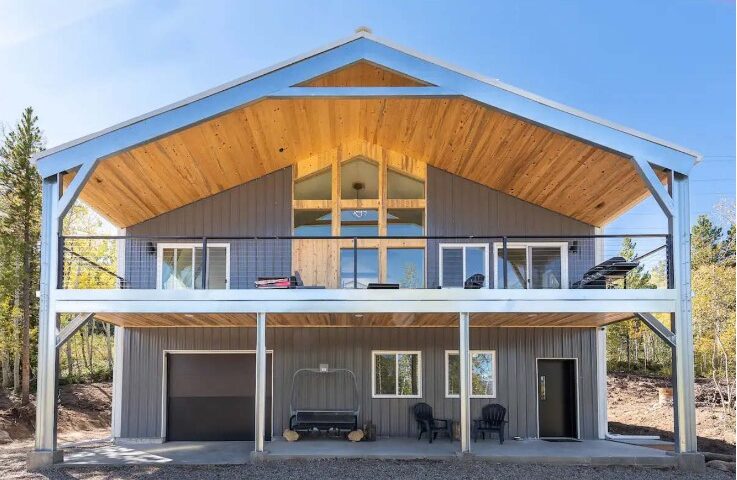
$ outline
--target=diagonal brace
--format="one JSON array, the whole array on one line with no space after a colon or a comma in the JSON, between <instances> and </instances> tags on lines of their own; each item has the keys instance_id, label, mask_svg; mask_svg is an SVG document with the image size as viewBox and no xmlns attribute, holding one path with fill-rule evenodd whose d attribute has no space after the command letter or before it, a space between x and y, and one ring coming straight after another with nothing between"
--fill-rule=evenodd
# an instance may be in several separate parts
<instances>
[{"instance_id":1,"label":"diagonal brace","mask_svg":"<svg viewBox=\"0 0 737 480\"><path fill-rule=\"evenodd\" d=\"M89 178L97 163L96 159L90 159L79 166L75 176L67 188L63 193L61 198L59 199L56 213L58 218L63 218L79 196L82 188Z\"/></svg>"},{"instance_id":2,"label":"diagonal brace","mask_svg":"<svg viewBox=\"0 0 737 480\"><path fill-rule=\"evenodd\" d=\"M633 157L632 159L636 169L660 207L668 218L673 218L675 211L674 203L672 198L655 173L649 162L639 157Z\"/></svg>"},{"instance_id":3,"label":"diagonal brace","mask_svg":"<svg viewBox=\"0 0 737 480\"><path fill-rule=\"evenodd\" d=\"M82 313L73 318L68 324L63 327L56 337L56 348L58 349L88 321L95 315L92 313Z\"/></svg>"},{"instance_id":4,"label":"diagonal brace","mask_svg":"<svg viewBox=\"0 0 737 480\"><path fill-rule=\"evenodd\" d=\"M634 313L640 319L659 337L668 344L671 348L675 348L676 344L676 339L675 334L650 313Z\"/></svg>"}]
</instances>

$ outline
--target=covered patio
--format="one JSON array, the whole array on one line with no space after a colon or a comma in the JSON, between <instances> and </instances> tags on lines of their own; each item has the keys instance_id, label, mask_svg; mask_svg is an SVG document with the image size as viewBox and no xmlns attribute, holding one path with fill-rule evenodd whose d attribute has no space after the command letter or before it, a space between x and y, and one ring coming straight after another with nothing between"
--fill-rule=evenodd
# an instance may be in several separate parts
<instances>
[{"instance_id":1,"label":"covered patio","mask_svg":"<svg viewBox=\"0 0 737 480\"><path fill-rule=\"evenodd\" d=\"M459 442L449 442L445 439L430 443L412 438L386 437L373 442L351 442L339 439L307 439L292 443L277 439L266 444L264 453L253 456L254 442L177 442L138 444L107 444L87 447L69 448L65 450L64 465L172 465L247 464L256 458L263 460L350 458L377 459L425 459L444 460L469 457L501 463L569 464L574 465L635 465L660 467L677 465L677 457L662 450L604 440L587 440L572 442L552 442L538 439L510 440L500 445L496 439L476 442L472 454L459 454Z\"/></svg>"}]
</instances>

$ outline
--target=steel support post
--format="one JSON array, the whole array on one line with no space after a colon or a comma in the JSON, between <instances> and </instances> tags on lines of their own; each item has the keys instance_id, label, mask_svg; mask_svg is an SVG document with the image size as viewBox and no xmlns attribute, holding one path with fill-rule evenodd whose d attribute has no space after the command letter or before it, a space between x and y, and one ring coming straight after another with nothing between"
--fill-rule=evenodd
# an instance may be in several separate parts
<instances>
[{"instance_id":1,"label":"steel support post","mask_svg":"<svg viewBox=\"0 0 737 480\"><path fill-rule=\"evenodd\" d=\"M674 405L676 420L676 452L681 453L697 452L694 386L694 354L693 333L691 317L691 266L689 184L687 176L676 173L673 178L672 192L675 213L668 223L673 243L674 288L677 292L677 302L673 324L676 342L673 368L675 373L674 396Z\"/></svg>"},{"instance_id":2,"label":"steel support post","mask_svg":"<svg viewBox=\"0 0 737 480\"><path fill-rule=\"evenodd\" d=\"M256 376L255 401L255 446L254 451L259 453L264 451L265 423L266 399L266 313L257 313Z\"/></svg>"},{"instance_id":3,"label":"steel support post","mask_svg":"<svg viewBox=\"0 0 737 480\"><path fill-rule=\"evenodd\" d=\"M462 453L469 453L471 449L471 441L470 395L471 381L469 339L469 332L470 314L462 311L459 315L459 360L460 374L459 378L460 402L460 416L461 450Z\"/></svg>"},{"instance_id":4,"label":"steel support post","mask_svg":"<svg viewBox=\"0 0 737 480\"><path fill-rule=\"evenodd\" d=\"M29 454L29 469L34 469L50 465L63 460L63 453L57 450L56 426L57 412L56 403L58 358L56 344L57 315L55 304L54 293L57 287L59 255L58 243L60 222L57 212L60 188L60 180L58 176L43 178L41 226L40 299L38 343L38 362L37 385L36 430L34 450Z\"/></svg>"}]
</instances>

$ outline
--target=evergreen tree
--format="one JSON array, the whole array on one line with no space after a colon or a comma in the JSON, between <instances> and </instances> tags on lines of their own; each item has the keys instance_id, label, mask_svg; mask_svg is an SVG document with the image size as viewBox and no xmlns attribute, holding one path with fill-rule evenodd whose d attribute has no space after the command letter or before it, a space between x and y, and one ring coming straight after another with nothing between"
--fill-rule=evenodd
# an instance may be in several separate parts
<instances>
[{"instance_id":1,"label":"evergreen tree","mask_svg":"<svg viewBox=\"0 0 737 480\"><path fill-rule=\"evenodd\" d=\"M692 250L692 269L696 271L700 266L713 264L718 261L720 252L719 251L720 239L722 236L722 229L713 223L708 216L703 214L698 216L696 223L692 228L691 242Z\"/></svg>"},{"instance_id":2,"label":"evergreen tree","mask_svg":"<svg viewBox=\"0 0 737 480\"><path fill-rule=\"evenodd\" d=\"M20 325L22 358L21 385L21 402L26 405L29 401L31 366L31 355L30 340L32 324L37 324L38 314L38 304L34 293L38 287L39 271L39 263L36 249L40 231L41 181L36 169L31 160L31 156L43 148L43 137L37 124L38 120L31 107L27 107L24 111L18 123L5 137L0 149L0 186L4 199L0 207L0 231L10 249L7 253L13 257L10 261L17 267L17 292L4 292L4 296L16 298L21 317Z\"/></svg>"}]
</instances>

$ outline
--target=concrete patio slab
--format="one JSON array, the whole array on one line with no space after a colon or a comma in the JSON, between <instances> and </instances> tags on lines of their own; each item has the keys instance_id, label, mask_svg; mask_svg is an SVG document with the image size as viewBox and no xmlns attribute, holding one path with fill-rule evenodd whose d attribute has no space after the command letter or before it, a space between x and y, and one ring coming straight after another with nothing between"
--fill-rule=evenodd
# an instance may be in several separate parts
<instances>
[{"instance_id":1,"label":"concrete patio slab","mask_svg":"<svg viewBox=\"0 0 737 480\"><path fill-rule=\"evenodd\" d=\"M677 465L677 457L660 450L603 440L595 440L576 442L549 442L533 439L518 441L510 440L501 445L495 440L481 441L472 445L471 457L501 463L570 464L668 466ZM68 448L65 453L64 465L111 465L134 464L150 465L181 464L198 465L221 464L244 464L252 461L253 442L170 442L161 444L126 444L122 443L88 447ZM269 461L292 459L323 458L404 459L459 459L459 443L442 439L430 444L425 441L405 438L383 438L373 442L354 443L339 439L307 439L292 443L281 440L275 440L266 444L266 453L257 458Z\"/></svg>"}]
</instances>

